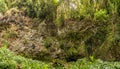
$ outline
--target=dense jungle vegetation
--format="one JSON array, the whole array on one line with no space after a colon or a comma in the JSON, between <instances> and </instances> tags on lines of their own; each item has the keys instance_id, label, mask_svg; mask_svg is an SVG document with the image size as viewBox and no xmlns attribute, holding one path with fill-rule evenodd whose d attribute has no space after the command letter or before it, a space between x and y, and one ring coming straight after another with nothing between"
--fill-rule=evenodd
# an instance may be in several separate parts
<instances>
[{"instance_id":1,"label":"dense jungle vegetation","mask_svg":"<svg viewBox=\"0 0 120 69\"><path fill-rule=\"evenodd\" d=\"M120 0L0 0L0 69L120 69Z\"/></svg>"}]
</instances>

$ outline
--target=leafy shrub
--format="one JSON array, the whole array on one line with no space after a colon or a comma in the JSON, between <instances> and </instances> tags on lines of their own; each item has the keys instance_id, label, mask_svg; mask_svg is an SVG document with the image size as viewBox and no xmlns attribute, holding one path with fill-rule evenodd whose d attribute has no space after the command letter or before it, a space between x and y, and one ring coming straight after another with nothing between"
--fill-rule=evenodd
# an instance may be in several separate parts
<instances>
[{"instance_id":1,"label":"leafy shrub","mask_svg":"<svg viewBox=\"0 0 120 69\"><path fill-rule=\"evenodd\" d=\"M99 21L103 21L104 22L108 19L109 15L108 15L106 10L105 9L101 9L97 11L94 13L94 20Z\"/></svg>"},{"instance_id":2,"label":"leafy shrub","mask_svg":"<svg viewBox=\"0 0 120 69\"><path fill-rule=\"evenodd\" d=\"M119 69L120 67L119 62L104 62L100 60L96 60L93 62L88 61L85 59L79 59L77 62L73 63L71 63L68 69L107 69L105 68L112 69Z\"/></svg>"},{"instance_id":3,"label":"leafy shrub","mask_svg":"<svg viewBox=\"0 0 120 69\"><path fill-rule=\"evenodd\" d=\"M73 10L71 8L71 13L70 11L71 18L80 20L85 18L85 17L87 14L86 6L84 5L78 5L80 6L77 5L78 8Z\"/></svg>"},{"instance_id":4,"label":"leafy shrub","mask_svg":"<svg viewBox=\"0 0 120 69\"><path fill-rule=\"evenodd\" d=\"M0 68L3 69L53 69L51 65L50 67L50 64L48 64L38 61L30 59L22 58L24 57L14 55L14 53L13 53L9 50L4 47L2 48L0 48Z\"/></svg>"},{"instance_id":5,"label":"leafy shrub","mask_svg":"<svg viewBox=\"0 0 120 69\"><path fill-rule=\"evenodd\" d=\"M84 54L85 53L84 48L84 47L81 49L78 48L82 48L79 46L85 46L84 43L87 39L91 41L91 42L88 43L88 47L90 44L96 46L101 45L99 46L103 45L105 41L107 36L107 32L109 32L105 29L108 28L107 23L107 19L109 18L108 10L106 9L97 8L93 9L91 4L88 4L90 0L89 1L85 0L82 0L82 3L76 1L75 6L76 4L77 8L72 8L68 6L70 5L66 3L62 6L67 5L67 8L66 6L61 9L65 9L68 8L66 12L59 13L55 11L58 9L58 0L18 0L5 0L6 1L5 3L4 0L2 0L0 0L1 2L0 3L3 7L0 12L4 12L6 10L5 7L8 6L9 8L14 7L16 7L20 9L25 11L27 16L29 16L35 18L39 18L42 20L46 19L45 24L45 26L46 26L48 31L46 32L50 34L56 33L57 28L54 26L52 26L54 22L54 19L55 21L57 26L60 27L64 25L64 21L65 23L66 21L66 27L62 29L63 30L59 29L61 34L62 31L62 33L60 36L56 36L59 38L54 37L52 39L51 37L47 40L45 41L43 37L43 39L45 42L45 44L44 45L40 45L41 41L40 40L38 40L42 38L37 38L42 36L46 38L49 35L39 34L36 36L36 34L31 36L31 35L28 34L29 32L29 29L28 32L24 32L24 30L19 30L23 32L28 36L25 38L30 38L30 40L28 40L23 39L19 38L24 41L23 42L18 39L18 41L16 40L11 42L15 42L12 44L16 47L14 49L16 50L16 48L20 50L19 46L24 46L22 47L26 46L27 48L27 43L28 44L28 48L33 47L34 49L35 45L37 48L38 46L41 48L35 50L35 48L33 51L38 51L44 47L45 47L45 51L37 53L38 55L34 56L36 57L34 58L42 60L43 56L45 56L45 60L46 58L50 60L51 60L49 56L48 58L48 53L50 57L52 55L51 59L56 58L63 58L67 60L72 59L76 60L81 57L81 53L82 49ZM118 4L113 4L117 2L114 2L114 0L110 7L112 11L112 12L116 12L116 7L118 11L119 6L115 6ZM4 34L4 38L10 38L15 36L17 34L15 33L11 31L11 32L5 35ZM85 20L85 23L84 20L80 22L74 22L74 20L81 20L81 19L88 18L88 20L91 16L91 19L93 15L94 20L89 21ZM11 13L11 16L6 20L4 21L9 21L7 20L13 21L17 21L17 19L22 19L20 18L15 18L20 16L17 16L12 20L9 18L14 17ZM102 27L94 25L94 21L96 21L96 23L100 22L101 23L106 23L101 25ZM65 18L68 18L73 19L73 22L72 20L67 22L67 20L65 21ZM28 51L26 50L21 47L22 51L24 51L27 56L29 54L25 52ZM31 57L31 54L34 55L35 55L34 52L29 51L31 50L27 50L30 52L30 57ZM38 29L42 29L44 33L46 33L42 26ZM20 22L18 23L26 23L25 21L19 20ZM49 26L50 28L46 25L48 23L48 24L52 23L52 25ZM36 29L35 30L36 32L41 33L41 31L37 32L39 31ZM28 22L29 24L29 26L34 24ZM7 46L8 46L6 42L3 43ZM33 28L28 28L32 31ZM31 34L34 34L34 32L29 33ZM67 0L71 3L73 3L69 0ZM26 45L25 45L24 40L25 40L26 44ZM92 37L89 39L90 35ZM93 57L91 59L93 62ZM112 21L116 21L116 22L118 21L114 20ZM40 23L38 20L38 24ZM115 45L116 43L115 41L115 43L113 42ZM118 55L117 53L115 56ZM96 4L99 5L99 3ZM113 48L114 51L115 48ZM38 27L37 24L36 26ZM93 34L96 33L98 34ZM21 44L24 43L23 45ZM25 68L27 67L26 65ZM94 9L94 13L93 11ZM47 23L46 21L48 21ZM64 36L65 34L65 38ZM34 39L32 39L33 37ZM28 43L26 42L28 41ZM112 46L114 47L116 46ZM46 53L47 51L47 55ZM11 63L10 65L12 65ZM9 66L8 64L7 66ZM31 64L30 66L32 66ZM57 15L58 14L60 15ZM24 19L24 16L23 17ZM69 31L70 30L72 31ZM50 33L49 32L50 30ZM118 36L119 38L119 35ZM34 37L35 35L35 38ZM19 43L16 43L17 42ZM119 44L118 45L119 47ZM116 51L115 52L116 54ZM34 65L33 66L34 68Z\"/></svg>"},{"instance_id":6,"label":"leafy shrub","mask_svg":"<svg viewBox=\"0 0 120 69\"><path fill-rule=\"evenodd\" d=\"M57 1L55 0L54 1L52 0L46 1L48 0L18 0L20 1L16 1L13 5L13 7L18 7L20 9L24 10L28 16L36 18L42 18L40 19L49 18L53 18L54 13L56 10L55 11Z\"/></svg>"},{"instance_id":7,"label":"leafy shrub","mask_svg":"<svg viewBox=\"0 0 120 69\"><path fill-rule=\"evenodd\" d=\"M55 25L56 23L56 26L60 27L64 27L65 23L65 19L64 14L58 14L56 20Z\"/></svg>"},{"instance_id":8,"label":"leafy shrub","mask_svg":"<svg viewBox=\"0 0 120 69\"><path fill-rule=\"evenodd\" d=\"M3 47L1 48L0 49L0 68L3 69L55 69L53 66L48 63L45 63L38 61L30 59L27 59L23 57L14 55L14 53L4 47ZM119 69L120 67L120 63L118 62L104 62L100 60L95 60L92 62L91 62L86 59L80 59L75 62L69 63L66 65L64 62L63 66L59 65L56 67L55 65L56 69L93 69L95 68L96 69L107 69L105 68L112 69Z\"/></svg>"},{"instance_id":9,"label":"leafy shrub","mask_svg":"<svg viewBox=\"0 0 120 69\"><path fill-rule=\"evenodd\" d=\"M0 12L5 12L8 8L4 0L0 0Z\"/></svg>"}]
</instances>

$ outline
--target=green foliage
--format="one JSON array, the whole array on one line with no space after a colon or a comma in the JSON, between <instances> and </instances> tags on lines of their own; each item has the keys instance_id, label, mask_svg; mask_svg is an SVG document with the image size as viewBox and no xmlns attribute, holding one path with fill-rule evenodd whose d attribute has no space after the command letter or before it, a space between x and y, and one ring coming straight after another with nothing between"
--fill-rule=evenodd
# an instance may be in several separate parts
<instances>
[{"instance_id":1,"label":"green foliage","mask_svg":"<svg viewBox=\"0 0 120 69\"><path fill-rule=\"evenodd\" d=\"M0 48L0 68L3 69L54 69L50 67L53 67L51 66L49 65L51 64L48 64L38 61L30 59L22 58L24 57L14 55L14 53L13 53L9 50L4 47Z\"/></svg>"},{"instance_id":2,"label":"green foliage","mask_svg":"<svg viewBox=\"0 0 120 69\"><path fill-rule=\"evenodd\" d=\"M36 59L43 60L51 61L55 59L55 58L59 59L63 59L67 61L75 61L80 58L86 55L86 51L88 51L87 54L91 53L95 56L94 58L93 55L89 57L92 62L88 62L85 60L79 60L75 63L71 64L69 69L90 69L94 68L103 69L108 67L115 69L108 62L105 62L105 64L108 63L105 67L100 61L100 63L95 61L95 58L98 54L95 52L99 53L103 51L103 52L107 53L111 53L112 58L115 58L115 60L119 60L120 55L119 50L120 42L119 27L120 29L119 23L120 9L120 1L118 0L103 0L99 1L95 0L94 1L90 0L66 0L17 0L0 0L0 12L4 12L10 8L15 7L19 9L24 11L26 15L32 18L37 18L41 20L45 21L45 27L48 31L47 33L52 34L56 33L54 37L46 35L46 30L44 31L45 35L43 35L45 38L44 42L45 50L42 52L38 53L35 57ZM8 69L14 69L18 66L20 65L23 69L32 68L39 69L41 66L44 69L48 69L50 65L42 63L44 64L43 65L37 61L29 60L21 57L17 57L14 55L12 55L16 57L12 57L10 56L9 61L5 59L5 62L1 62L1 63L0 67L4 69L7 67L11 67ZM6 39L17 36L16 33L11 31L12 32L7 33L3 35L3 39ZM10 46L8 42L4 41L3 44L6 47ZM109 57L102 53L100 56L104 59ZM60 35L56 35L58 34L56 30L60 31L60 32L64 33ZM48 29L48 24L52 24L52 25L49 26L50 28L49 27ZM4 61L4 57L0 59ZM119 68L119 65L114 67ZM54 25L54 22L56 26L51 26ZM61 31L61 27L62 29L64 31ZM1 51L6 51L6 49ZM7 55L8 54L4 55L6 57ZM19 61L17 63L16 59L17 60ZM84 46L86 46L87 50ZM36 24L39 24L39 20L38 23ZM38 31L37 29L34 30ZM35 39L34 39L32 40L37 40ZM59 68L61 68L60 65ZM47 36L49 37L48 39ZM81 54L82 51L82 56Z\"/></svg>"},{"instance_id":3,"label":"green foliage","mask_svg":"<svg viewBox=\"0 0 120 69\"><path fill-rule=\"evenodd\" d=\"M71 63L69 68L67 69L107 69L105 68L112 69L119 69L120 67L119 62L110 62L112 63L108 62L104 62L100 60L95 60L94 62L90 62L85 59L79 59L77 62L73 63Z\"/></svg>"},{"instance_id":4,"label":"green foliage","mask_svg":"<svg viewBox=\"0 0 120 69\"><path fill-rule=\"evenodd\" d=\"M0 12L5 12L8 8L4 0L0 0Z\"/></svg>"},{"instance_id":5,"label":"green foliage","mask_svg":"<svg viewBox=\"0 0 120 69\"><path fill-rule=\"evenodd\" d=\"M59 2L59 0L52 0L53 4L57 5Z\"/></svg>"},{"instance_id":6,"label":"green foliage","mask_svg":"<svg viewBox=\"0 0 120 69\"><path fill-rule=\"evenodd\" d=\"M64 27L65 23L65 19L64 14L58 14L55 22L56 26L60 27Z\"/></svg>"},{"instance_id":7,"label":"green foliage","mask_svg":"<svg viewBox=\"0 0 120 69\"><path fill-rule=\"evenodd\" d=\"M89 56L90 61L92 62L96 61L95 60L94 56Z\"/></svg>"},{"instance_id":8,"label":"green foliage","mask_svg":"<svg viewBox=\"0 0 120 69\"><path fill-rule=\"evenodd\" d=\"M48 0L50 1L44 0L33 0L35 1L31 0L18 0L20 1L16 1L15 5L14 3L13 6L17 6L20 10L21 9L25 10L27 15L31 17L44 19L47 18L53 18L54 14L54 12L57 10L55 9L57 5L56 5L58 1L54 0Z\"/></svg>"},{"instance_id":9,"label":"green foliage","mask_svg":"<svg viewBox=\"0 0 120 69\"><path fill-rule=\"evenodd\" d=\"M2 43L3 46L7 48L8 48L10 44L7 40L3 40Z\"/></svg>"},{"instance_id":10,"label":"green foliage","mask_svg":"<svg viewBox=\"0 0 120 69\"><path fill-rule=\"evenodd\" d=\"M80 59L75 62L70 63L66 65L65 62L63 65L59 65L59 63L56 67L55 65L56 68L52 67L52 65L51 65L47 63L47 64L39 61L23 58L24 57L14 55L14 53L13 53L9 50L3 47L0 49L0 68L3 69L94 69L92 68L99 69L104 69L108 68L111 69L119 69L120 67L120 63L118 62L104 62L100 60L95 60L92 62L91 62L86 59Z\"/></svg>"},{"instance_id":11,"label":"green foliage","mask_svg":"<svg viewBox=\"0 0 120 69\"><path fill-rule=\"evenodd\" d=\"M86 7L85 5L80 5L78 8L73 10L73 8L72 8L70 13L71 17L71 18L79 20L83 19L87 16L87 12Z\"/></svg>"},{"instance_id":12,"label":"green foliage","mask_svg":"<svg viewBox=\"0 0 120 69\"><path fill-rule=\"evenodd\" d=\"M94 15L94 20L98 21L96 20L100 21L104 21L103 22L107 21L107 20L109 16L107 13L108 12L104 9L100 9L100 10L95 12Z\"/></svg>"}]
</instances>

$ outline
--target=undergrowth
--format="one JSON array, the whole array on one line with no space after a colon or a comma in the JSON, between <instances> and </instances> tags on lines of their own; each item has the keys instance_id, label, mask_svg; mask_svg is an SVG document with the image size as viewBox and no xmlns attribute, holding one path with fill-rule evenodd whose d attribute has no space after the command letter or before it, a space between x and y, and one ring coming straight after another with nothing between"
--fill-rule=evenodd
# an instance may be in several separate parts
<instances>
[{"instance_id":1,"label":"undergrowth","mask_svg":"<svg viewBox=\"0 0 120 69\"><path fill-rule=\"evenodd\" d=\"M8 49L7 50L4 46L3 48L0 48L0 69L54 69L50 67L52 66L51 65L46 63L35 60L29 59L23 58L25 57L17 56L12 52Z\"/></svg>"},{"instance_id":2,"label":"undergrowth","mask_svg":"<svg viewBox=\"0 0 120 69\"><path fill-rule=\"evenodd\" d=\"M53 67L53 65L49 63L47 63L40 61L30 59L22 57L23 56L16 55L8 49L4 47L3 47L1 48L0 49L0 69L120 69L120 62L104 62L100 60L95 60L91 62L84 58L85 59L80 59L75 62L71 62L64 64L60 65L59 63L57 64L55 64L57 65Z\"/></svg>"}]
</instances>

